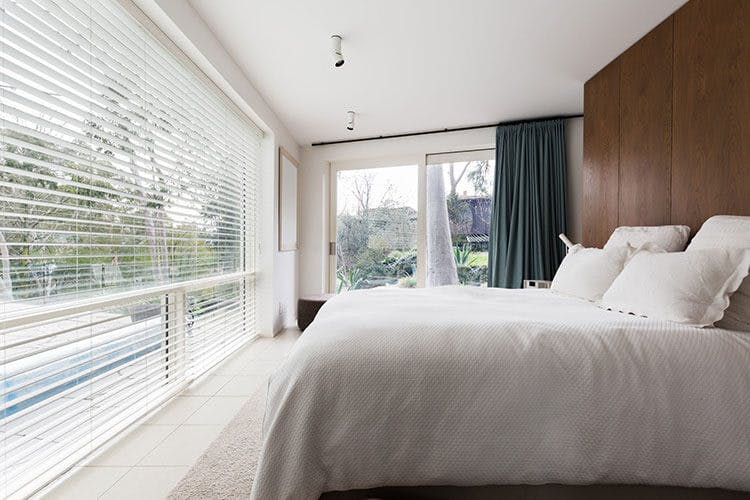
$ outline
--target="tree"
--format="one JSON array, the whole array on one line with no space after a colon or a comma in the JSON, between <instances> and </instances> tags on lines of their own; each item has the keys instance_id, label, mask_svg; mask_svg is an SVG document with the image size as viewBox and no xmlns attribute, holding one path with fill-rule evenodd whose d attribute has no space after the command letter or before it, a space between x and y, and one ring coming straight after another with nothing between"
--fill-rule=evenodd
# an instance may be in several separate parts
<instances>
[{"instance_id":1,"label":"tree","mask_svg":"<svg viewBox=\"0 0 750 500\"><path fill-rule=\"evenodd\" d=\"M89 182L90 189L81 186L87 179L77 174L87 169L90 159L74 142L73 147L62 147L31 134L50 137L51 131L38 126L36 131L27 134L10 129L2 130L5 156L0 173L0 178L5 184L0 190L5 199L0 202L0 225L6 229L0 250L9 270L4 274L4 288L15 287L15 290L6 290L5 295L20 299L43 297L73 289L90 285L91 275L87 267L80 264L90 261L89 255L75 256L83 235L99 232L103 224L113 223L106 216L94 213L82 218L83 208L95 204L94 200L119 202L119 196L111 193L112 185L100 180ZM59 153L67 159L57 158ZM81 158L77 162L69 158Z\"/></svg>"},{"instance_id":2,"label":"tree","mask_svg":"<svg viewBox=\"0 0 750 500\"><path fill-rule=\"evenodd\" d=\"M358 216L347 214L342 214L337 217L337 242L336 249L337 253L338 267L346 270L350 269L364 252L368 245L369 233L369 229L365 220Z\"/></svg>"},{"instance_id":3,"label":"tree","mask_svg":"<svg viewBox=\"0 0 750 500\"><path fill-rule=\"evenodd\" d=\"M337 218L337 267L345 273L352 268L368 246L370 227L369 221L371 200L374 181L374 174L358 173L351 176L350 187L349 191L356 204L356 213L352 215L346 212L339 214Z\"/></svg>"},{"instance_id":4,"label":"tree","mask_svg":"<svg viewBox=\"0 0 750 500\"><path fill-rule=\"evenodd\" d=\"M0 232L0 259L2 259L2 274L0 282L0 301L12 301L13 297L12 280L10 266L10 255L7 243L2 232Z\"/></svg>"},{"instance_id":5,"label":"tree","mask_svg":"<svg viewBox=\"0 0 750 500\"><path fill-rule=\"evenodd\" d=\"M457 195L457 191L458 185L465 175L472 184L477 194L485 195L489 194L488 190L487 179L490 163L488 160L473 160L465 163L462 169L457 174L456 163L452 163L448 164L448 173L450 184L450 195Z\"/></svg>"},{"instance_id":6,"label":"tree","mask_svg":"<svg viewBox=\"0 0 750 500\"><path fill-rule=\"evenodd\" d=\"M452 248L452 241L449 224L442 165L428 165L426 174L427 204L426 218L427 226L427 270L425 283L427 287L431 287L454 284L458 283L458 276Z\"/></svg>"},{"instance_id":7,"label":"tree","mask_svg":"<svg viewBox=\"0 0 750 500\"><path fill-rule=\"evenodd\" d=\"M369 211L374 180L374 174L359 174L353 177L352 194L358 203L357 208L359 216L366 216L367 212Z\"/></svg>"},{"instance_id":8,"label":"tree","mask_svg":"<svg viewBox=\"0 0 750 500\"><path fill-rule=\"evenodd\" d=\"M450 195L457 195L457 187L459 183L465 174L471 162L466 162L463 168L460 173L456 177L455 168L455 163L449 164L450 191Z\"/></svg>"},{"instance_id":9,"label":"tree","mask_svg":"<svg viewBox=\"0 0 750 500\"><path fill-rule=\"evenodd\" d=\"M489 195L489 188L487 180L490 166L490 162L487 160L474 161L474 167L467 173L467 179L472 182L476 194Z\"/></svg>"}]
</instances>

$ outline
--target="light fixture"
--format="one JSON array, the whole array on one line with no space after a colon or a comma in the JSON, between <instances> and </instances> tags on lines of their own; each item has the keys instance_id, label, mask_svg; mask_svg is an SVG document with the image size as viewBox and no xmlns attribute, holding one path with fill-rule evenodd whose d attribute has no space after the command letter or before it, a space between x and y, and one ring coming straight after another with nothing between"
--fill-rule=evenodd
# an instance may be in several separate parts
<instances>
[{"instance_id":1,"label":"light fixture","mask_svg":"<svg viewBox=\"0 0 750 500\"><path fill-rule=\"evenodd\" d=\"M342 41L342 36L335 34L331 36L333 54L335 67L340 67L345 63L342 53L341 45Z\"/></svg>"},{"instance_id":2,"label":"light fixture","mask_svg":"<svg viewBox=\"0 0 750 500\"><path fill-rule=\"evenodd\" d=\"M353 111L348 111L347 114L347 129L353 132L354 128L355 112Z\"/></svg>"}]
</instances>

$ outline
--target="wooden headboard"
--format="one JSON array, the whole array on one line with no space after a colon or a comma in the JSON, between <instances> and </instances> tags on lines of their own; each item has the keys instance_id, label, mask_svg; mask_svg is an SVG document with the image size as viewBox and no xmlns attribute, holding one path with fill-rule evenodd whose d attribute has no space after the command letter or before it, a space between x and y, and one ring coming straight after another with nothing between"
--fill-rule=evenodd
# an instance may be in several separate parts
<instances>
[{"instance_id":1,"label":"wooden headboard","mask_svg":"<svg viewBox=\"0 0 750 500\"><path fill-rule=\"evenodd\" d=\"M687 224L695 234L704 220L715 214L750 215L750 0L691 0L589 80L584 86L584 146L582 234L584 245L602 246L616 226L623 225Z\"/></svg>"}]
</instances>

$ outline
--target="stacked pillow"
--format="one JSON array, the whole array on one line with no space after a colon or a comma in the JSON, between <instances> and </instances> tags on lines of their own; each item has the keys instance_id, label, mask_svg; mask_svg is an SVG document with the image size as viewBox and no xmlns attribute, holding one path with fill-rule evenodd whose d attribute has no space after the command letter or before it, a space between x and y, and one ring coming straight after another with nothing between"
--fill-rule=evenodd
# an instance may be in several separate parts
<instances>
[{"instance_id":1,"label":"stacked pillow","mask_svg":"<svg viewBox=\"0 0 750 500\"><path fill-rule=\"evenodd\" d=\"M666 226L624 226L616 228L603 248L586 248L581 245L575 245L569 249L568 253L558 269L551 286L552 292L598 302L611 285L635 250L639 248L660 251L676 252L684 250L687 243L690 231L689 226L668 225Z\"/></svg>"},{"instance_id":2,"label":"stacked pillow","mask_svg":"<svg viewBox=\"0 0 750 500\"><path fill-rule=\"evenodd\" d=\"M638 250L602 297L601 307L616 311L676 322L699 327L710 326L721 319L730 302L729 298L737 289L750 270L750 250L716 248L696 251L671 253L661 252L657 253L646 250Z\"/></svg>"},{"instance_id":3,"label":"stacked pillow","mask_svg":"<svg viewBox=\"0 0 750 500\"><path fill-rule=\"evenodd\" d=\"M734 216L713 216L705 222L688 247L686 251L690 252L713 248L742 249L750 249L750 217ZM750 277L746 277L737 291L731 297L731 301L722 319L716 326L732 330L750 331Z\"/></svg>"},{"instance_id":4,"label":"stacked pillow","mask_svg":"<svg viewBox=\"0 0 750 500\"><path fill-rule=\"evenodd\" d=\"M686 251L683 251L690 231L686 226L667 226L616 229L603 249L585 248L580 245L574 246L563 261L553 281L551 288L553 292L594 301L606 309L701 327L715 324L724 328L750 331L750 278L745 279L750 271L750 217L713 217L706 222Z\"/></svg>"},{"instance_id":5,"label":"stacked pillow","mask_svg":"<svg viewBox=\"0 0 750 500\"><path fill-rule=\"evenodd\" d=\"M553 292L595 302L599 301L622 270L633 249L629 246L615 247L609 249L587 248L577 244L570 248L557 271L550 288Z\"/></svg>"},{"instance_id":6,"label":"stacked pillow","mask_svg":"<svg viewBox=\"0 0 750 500\"><path fill-rule=\"evenodd\" d=\"M664 226L639 226L635 227L625 226L619 227L615 229L603 248L608 249L616 247L631 246L637 248L648 243L656 245L667 252L679 252L684 250L687 244L690 233L690 227L682 225L668 225Z\"/></svg>"}]
</instances>

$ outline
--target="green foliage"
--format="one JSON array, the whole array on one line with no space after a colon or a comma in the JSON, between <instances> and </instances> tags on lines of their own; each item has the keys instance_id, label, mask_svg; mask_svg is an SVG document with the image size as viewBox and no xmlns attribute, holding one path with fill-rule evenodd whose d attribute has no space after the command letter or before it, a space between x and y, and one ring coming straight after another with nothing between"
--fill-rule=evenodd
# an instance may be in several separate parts
<instances>
[{"instance_id":1,"label":"green foliage","mask_svg":"<svg viewBox=\"0 0 750 500\"><path fill-rule=\"evenodd\" d=\"M486 265L477 265L475 266L461 266L457 268L459 283L463 285L480 286L486 286L488 277L487 272L488 269Z\"/></svg>"},{"instance_id":2,"label":"green foliage","mask_svg":"<svg viewBox=\"0 0 750 500\"><path fill-rule=\"evenodd\" d=\"M416 277L412 276L409 276L399 279L398 283L398 287L401 288L416 288L417 286L417 282Z\"/></svg>"},{"instance_id":3,"label":"green foliage","mask_svg":"<svg viewBox=\"0 0 750 500\"><path fill-rule=\"evenodd\" d=\"M416 250L411 250L407 252L393 251L382 261L382 264L385 269L385 274L396 277L405 277L412 276L416 274L417 257Z\"/></svg>"},{"instance_id":4,"label":"green foliage","mask_svg":"<svg viewBox=\"0 0 750 500\"><path fill-rule=\"evenodd\" d=\"M344 290L355 290L363 287L368 277L366 271L360 268L354 268L347 270L341 270L337 271L338 286L337 291L339 293Z\"/></svg>"},{"instance_id":5,"label":"green foliage","mask_svg":"<svg viewBox=\"0 0 750 500\"><path fill-rule=\"evenodd\" d=\"M488 266L488 252L484 251L482 252L472 252L472 264L470 265L477 266Z\"/></svg>"},{"instance_id":6,"label":"green foliage","mask_svg":"<svg viewBox=\"0 0 750 500\"><path fill-rule=\"evenodd\" d=\"M467 174L467 178L472 184L475 190L476 194L483 195L489 195L489 188L488 177L489 179L490 162L486 160L482 160L474 162L474 167Z\"/></svg>"},{"instance_id":7,"label":"green foliage","mask_svg":"<svg viewBox=\"0 0 750 500\"><path fill-rule=\"evenodd\" d=\"M466 244L459 246L454 246L453 248L454 258L457 266L472 266L476 260L476 257L473 253L470 246Z\"/></svg>"},{"instance_id":8,"label":"green foliage","mask_svg":"<svg viewBox=\"0 0 750 500\"><path fill-rule=\"evenodd\" d=\"M116 165L101 156L112 157L130 151L128 134L110 131L100 133L102 124L92 124L87 135L90 141L72 141L66 146L7 129L1 131L7 140L1 149L7 153L0 163L0 226L9 256L10 279L15 299L26 299L112 287L125 287L193 278L219 271L239 269L242 264L242 251L237 216L239 211L228 210L225 190L219 181L191 187L202 190L199 202L186 209L196 211L201 217L185 217L186 207L183 199L175 212L175 201L186 187L156 166L146 174L134 166L131 171L121 158ZM178 223L173 216L177 211L184 219Z\"/></svg>"},{"instance_id":9,"label":"green foliage","mask_svg":"<svg viewBox=\"0 0 750 500\"><path fill-rule=\"evenodd\" d=\"M465 285L484 286L487 282L487 252L473 252L470 244L464 244L453 247L454 257L457 267L459 283Z\"/></svg>"},{"instance_id":10,"label":"green foliage","mask_svg":"<svg viewBox=\"0 0 750 500\"><path fill-rule=\"evenodd\" d=\"M337 222L337 256L339 261L339 265L348 268L352 267L356 261L360 258L367 248L369 236L369 221L365 218L347 214L338 215Z\"/></svg>"}]
</instances>

